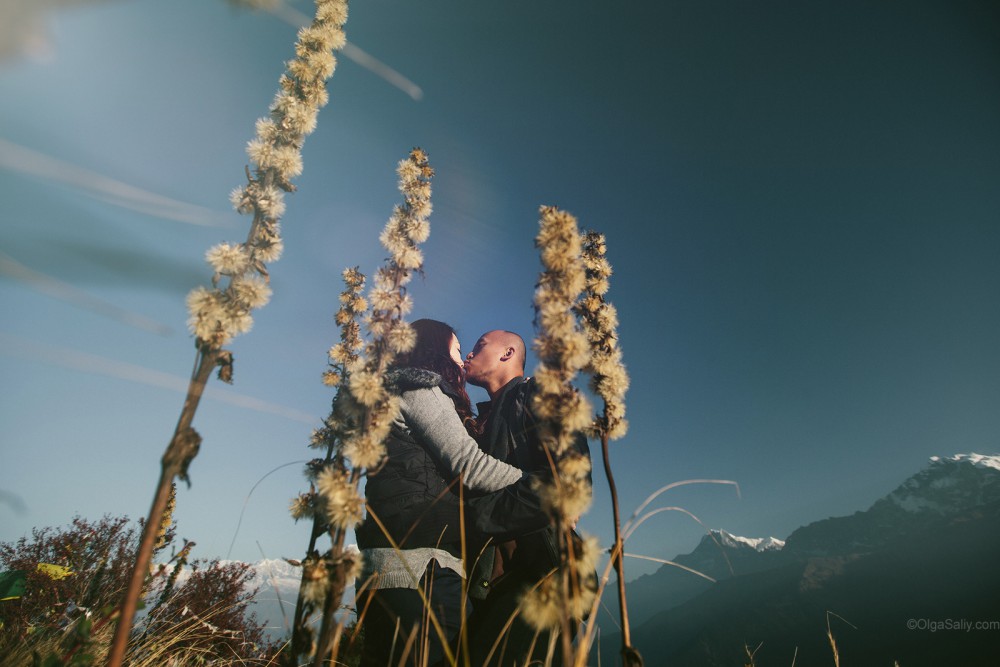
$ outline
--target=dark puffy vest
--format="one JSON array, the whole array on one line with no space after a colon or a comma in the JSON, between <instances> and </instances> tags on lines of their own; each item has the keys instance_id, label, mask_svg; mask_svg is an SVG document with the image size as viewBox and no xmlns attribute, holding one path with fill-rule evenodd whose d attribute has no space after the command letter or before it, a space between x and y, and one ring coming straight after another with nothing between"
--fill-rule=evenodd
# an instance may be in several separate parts
<instances>
[{"instance_id":1,"label":"dark puffy vest","mask_svg":"<svg viewBox=\"0 0 1000 667\"><path fill-rule=\"evenodd\" d=\"M367 507L384 525L385 533L369 515L355 531L360 549L398 546L405 549L428 547L445 549L457 556L461 556L460 511L457 483L445 479L427 448L429 444L418 441L412 435L394 426L386 443L387 459L383 467L366 479L365 494ZM416 369L402 369L390 377L399 391L438 386L448 395L451 389L437 374L426 371L411 373Z\"/></svg>"}]
</instances>

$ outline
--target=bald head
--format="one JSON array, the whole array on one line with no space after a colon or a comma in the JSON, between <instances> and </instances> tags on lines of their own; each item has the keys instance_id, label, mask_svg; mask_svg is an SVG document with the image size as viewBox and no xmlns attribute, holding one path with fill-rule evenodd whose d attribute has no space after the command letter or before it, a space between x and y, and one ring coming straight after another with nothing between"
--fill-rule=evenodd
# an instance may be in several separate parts
<instances>
[{"instance_id":1,"label":"bald head","mask_svg":"<svg viewBox=\"0 0 1000 667\"><path fill-rule=\"evenodd\" d=\"M465 366L467 383L486 389L491 397L513 378L523 376L526 357L526 348L523 339L516 333L504 330L493 330L482 335L466 358Z\"/></svg>"},{"instance_id":2,"label":"bald head","mask_svg":"<svg viewBox=\"0 0 1000 667\"><path fill-rule=\"evenodd\" d=\"M526 347L524 341L521 336L513 332L504 330L494 330L486 335L496 336L501 345L513 349L514 353L513 361L518 369L519 375L523 375L526 359Z\"/></svg>"}]
</instances>

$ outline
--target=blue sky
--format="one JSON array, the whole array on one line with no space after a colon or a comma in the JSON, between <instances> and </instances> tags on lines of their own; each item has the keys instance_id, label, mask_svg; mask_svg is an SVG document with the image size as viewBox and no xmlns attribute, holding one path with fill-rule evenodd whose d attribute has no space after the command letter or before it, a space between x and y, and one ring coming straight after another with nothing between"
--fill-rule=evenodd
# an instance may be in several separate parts
<instances>
[{"instance_id":1,"label":"blue sky","mask_svg":"<svg viewBox=\"0 0 1000 667\"><path fill-rule=\"evenodd\" d=\"M994 37L999 15L989 2L641 2L623 10L592 2L486 3L373 1L352 3L347 39L421 87L419 101L350 59L342 57L284 219L285 255L270 267L274 296L249 333L235 340L235 386L212 385L194 423L205 440L176 504L179 529L201 557L302 557L307 529L288 518L287 501L305 486L300 470L310 432L328 412L331 392L321 384L344 267L357 265L370 275L385 255L376 238L398 197L393 166L415 145L425 148L436 171L426 276L413 284L414 317L435 317L456 325L467 351L482 331L503 326L532 336L532 289L540 267L533 243L539 205L558 205L607 235L623 349L633 382L627 401L631 430L611 456L626 516L662 485L686 479L728 479L741 486L686 486L659 498L735 535L784 537L803 523L862 510L937 455L1000 452L1000 50ZM228 193L243 180L244 146L270 102L295 38L295 27L273 14L238 11L221 0L18 2L2 10L8 27L27 12L39 21L0 31L0 253L0 452L0 540L15 540L35 526L64 525L76 514L145 516L194 356L183 296L212 275L202 256L213 243L243 240L248 221L229 210ZM678 512L650 518L626 547L631 552L665 559L692 549L705 529ZM610 542L610 508L597 456L595 506L580 527ZM629 578L656 569L655 564L632 560ZM298 0L287 5L309 14L311 3Z\"/></svg>"}]
</instances>

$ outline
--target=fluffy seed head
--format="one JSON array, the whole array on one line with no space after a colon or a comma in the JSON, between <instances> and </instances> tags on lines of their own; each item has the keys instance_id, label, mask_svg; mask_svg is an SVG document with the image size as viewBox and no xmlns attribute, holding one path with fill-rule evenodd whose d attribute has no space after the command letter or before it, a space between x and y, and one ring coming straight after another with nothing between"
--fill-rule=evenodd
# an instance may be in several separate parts
<instances>
[{"instance_id":1,"label":"fluffy seed head","mask_svg":"<svg viewBox=\"0 0 1000 667\"><path fill-rule=\"evenodd\" d=\"M386 335L386 341L392 351L398 354L403 354L412 350L416 342L416 333L411 326L403 322L397 322L389 331Z\"/></svg>"},{"instance_id":2,"label":"fluffy seed head","mask_svg":"<svg viewBox=\"0 0 1000 667\"><path fill-rule=\"evenodd\" d=\"M281 237L263 237L253 242L254 256L261 261L267 263L275 262L280 258L283 252L283 242Z\"/></svg>"},{"instance_id":3,"label":"fluffy seed head","mask_svg":"<svg viewBox=\"0 0 1000 667\"><path fill-rule=\"evenodd\" d=\"M521 600L520 605L521 612L524 618L530 625L539 630L553 629L559 625L561 620L560 591L555 576L549 575L534 588L527 591Z\"/></svg>"},{"instance_id":4,"label":"fluffy seed head","mask_svg":"<svg viewBox=\"0 0 1000 667\"><path fill-rule=\"evenodd\" d=\"M234 209L241 214L246 214L253 211L253 203L247 188L242 186L234 189L230 194L230 201Z\"/></svg>"},{"instance_id":5,"label":"fluffy seed head","mask_svg":"<svg viewBox=\"0 0 1000 667\"><path fill-rule=\"evenodd\" d=\"M207 342L214 341L220 334L220 322L225 316L225 306L222 293L217 290L211 290L201 286L192 289L187 298L187 304L189 312L188 327L197 338Z\"/></svg>"},{"instance_id":6,"label":"fluffy seed head","mask_svg":"<svg viewBox=\"0 0 1000 667\"><path fill-rule=\"evenodd\" d=\"M430 223L425 219L419 219L411 222L411 223L407 228L407 232L411 241L418 244L424 242L429 238L430 230Z\"/></svg>"},{"instance_id":7,"label":"fluffy seed head","mask_svg":"<svg viewBox=\"0 0 1000 667\"><path fill-rule=\"evenodd\" d=\"M256 137L260 142L268 144L274 144L278 139L280 135L280 129L273 119L267 118L260 118L255 122Z\"/></svg>"},{"instance_id":8,"label":"fluffy seed head","mask_svg":"<svg viewBox=\"0 0 1000 667\"><path fill-rule=\"evenodd\" d=\"M222 275L233 276L243 274L249 268L249 256L243 244L220 243L210 248L205 254L206 260L212 267L215 272Z\"/></svg>"},{"instance_id":9,"label":"fluffy seed head","mask_svg":"<svg viewBox=\"0 0 1000 667\"><path fill-rule=\"evenodd\" d=\"M323 603L325 599L329 584L328 574L325 560L317 558L310 558L303 562L303 597L309 602L314 605L318 605Z\"/></svg>"},{"instance_id":10,"label":"fluffy seed head","mask_svg":"<svg viewBox=\"0 0 1000 667\"><path fill-rule=\"evenodd\" d=\"M589 508L592 501L592 489L585 479L570 478L561 474L555 484L548 484L541 486L536 490L542 502L543 509L552 516L559 516L564 523L572 521L583 515Z\"/></svg>"},{"instance_id":11,"label":"fluffy seed head","mask_svg":"<svg viewBox=\"0 0 1000 667\"><path fill-rule=\"evenodd\" d=\"M414 200L410 202L410 215L413 220L417 222L425 221L431 214L433 210L432 202L428 199L424 199L422 200Z\"/></svg>"},{"instance_id":12,"label":"fluffy seed head","mask_svg":"<svg viewBox=\"0 0 1000 667\"><path fill-rule=\"evenodd\" d=\"M329 23L335 26L341 26L346 23L348 15L348 4L343 0L323 0L317 3L317 21L323 23Z\"/></svg>"},{"instance_id":13,"label":"fluffy seed head","mask_svg":"<svg viewBox=\"0 0 1000 667\"><path fill-rule=\"evenodd\" d=\"M251 309L255 309L260 308L267 304L271 296L272 292L271 288L263 278L257 275L249 274L234 279L230 287L236 299L245 307Z\"/></svg>"},{"instance_id":14,"label":"fluffy seed head","mask_svg":"<svg viewBox=\"0 0 1000 667\"><path fill-rule=\"evenodd\" d=\"M374 373L366 371L353 373L349 379L349 385L351 393L362 405L370 407L374 406L385 398L386 392L384 388L380 377Z\"/></svg>"},{"instance_id":15,"label":"fluffy seed head","mask_svg":"<svg viewBox=\"0 0 1000 667\"><path fill-rule=\"evenodd\" d=\"M265 217L276 219L280 218L285 212L284 194L279 188L272 187L267 189L263 189L257 198L256 203L257 207Z\"/></svg>"},{"instance_id":16,"label":"fluffy seed head","mask_svg":"<svg viewBox=\"0 0 1000 667\"><path fill-rule=\"evenodd\" d=\"M372 429L366 433L360 434L346 441L343 448L343 454L357 468L364 468L369 469L377 467L386 453L383 443L384 438L387 433L383 433L383 429Z\"/></svg>"},{"instance_id":17,"label":"fluffy seed head","mask_svg":"<svg viewBox=\"0 0 1000 667\"><path fill-rule=\"evenodd\" d=\"M303 493L293 498L289 508L291 515L295 521L304 518L312 518L314 510L314 495Z\"/></svg>"},{"instance_id":18,"label":"fluffy seed head","mask_svg":"<svg viewBox=\"0 0 1000 667\"><path fill-rule=\"evenodd\" d=\"M363 514L363 501L359 496L356 488L350 481L347 474L328 465L319 474L316 481L317 492L323 500L326 516L331 525L343 529L349 529L361 522Z\"/></svg>"},{"instance_id":19,"label":"fluffy seed head","mask_svg":"<svg viewBox=\"0 0 1000 667\"><path fill-rule=\"evenodd\" d=\"M328 352L328 356L333 363L341 365L345 365L353 359L355 358L353 350L342 342L332 346Z\"/></svg>"}]
</instances>

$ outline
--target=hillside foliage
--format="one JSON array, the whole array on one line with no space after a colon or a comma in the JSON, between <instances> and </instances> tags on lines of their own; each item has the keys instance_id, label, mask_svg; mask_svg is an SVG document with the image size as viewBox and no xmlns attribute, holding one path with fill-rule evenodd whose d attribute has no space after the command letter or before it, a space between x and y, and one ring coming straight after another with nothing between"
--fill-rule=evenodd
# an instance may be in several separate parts
<instances>
[{"instance_id":1,"label":"hillside foliage","mask_svg":"<svg viewBox=\"0 0 1000 667\"><path fill-rule=\"evenodd\" d=\"M0 568L9 580L19 580L12 599L0 600L0 662L6 665L34 664L36 654L60 661L54 664L86 664L101 659L106 650L108 626L127 586L141 528L126 517L105 516L96 522L76 516L68 526L37 528L17 541L0 543ZM161 562L152 568L144 591L145 615L132 631L129 657L132 665L197 662L267 664L281 647L268 641L252 607L257 589L250 584L255 572L247 563L197 560L187 563L193 542L174 548L175 528L165 528L156 549Z\"/></svg>"}]
</instances>

